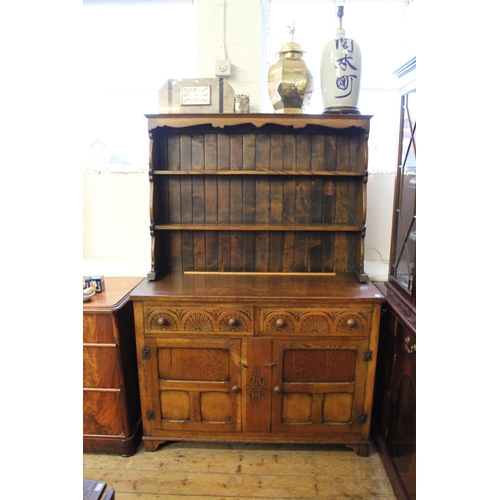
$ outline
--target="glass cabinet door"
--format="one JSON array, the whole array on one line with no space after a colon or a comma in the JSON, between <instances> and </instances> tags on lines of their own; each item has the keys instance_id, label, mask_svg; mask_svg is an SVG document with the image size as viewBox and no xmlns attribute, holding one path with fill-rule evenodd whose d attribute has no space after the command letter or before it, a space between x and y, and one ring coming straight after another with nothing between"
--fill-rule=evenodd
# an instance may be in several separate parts
<instances>
[{"instance_id":1,"label":"glass cabinet door","mask_svg":"<svg viewBox=\"0 0 500 500\"><path fill-rule=\"evenodd\" d=\"M400 136L398 158L398 168L396 182L391 255L390 282L395 283L411 297L411 301L415 304L416 268L416 101L416 89L403 95L401 99L401 115Z\"/></svg>"}]
</instances>

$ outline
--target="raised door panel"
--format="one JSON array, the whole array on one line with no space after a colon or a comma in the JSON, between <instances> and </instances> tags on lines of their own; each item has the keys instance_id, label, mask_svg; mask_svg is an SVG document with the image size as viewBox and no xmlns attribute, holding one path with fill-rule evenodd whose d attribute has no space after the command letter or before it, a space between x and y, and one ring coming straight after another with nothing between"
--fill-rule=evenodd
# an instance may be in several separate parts
<instances>
[{"instance_id":1,"label":"raised door panel","mask_svg":"<svg viewBox=\"0 0 500 500\"><path fill-rule=\"evenodd\" d=\"M364 416L364 397L367 373L367 362L364 358L364 353L368 348L368 339L352 340L273 341L273 356L276 363L273 384L273 432L283 432L291 435L295 434L315 436L325 434L344 439L358 439L366 424Z\"/></svg>"},{"instance_id":2,"label":"raised door panel","mask_svg":"<svg viewBox=\"0 0 500 500\"><path fill-rule=\"evenodd\" d=\"M240 372L241 340L179 339L147 338L146 343L150 358L143 361L147 364L149 403L150 407L145 409L145 426L153 430L174 431L220 432L240 431L241 427L241 376Z\"/></svg>"}]
</instances>

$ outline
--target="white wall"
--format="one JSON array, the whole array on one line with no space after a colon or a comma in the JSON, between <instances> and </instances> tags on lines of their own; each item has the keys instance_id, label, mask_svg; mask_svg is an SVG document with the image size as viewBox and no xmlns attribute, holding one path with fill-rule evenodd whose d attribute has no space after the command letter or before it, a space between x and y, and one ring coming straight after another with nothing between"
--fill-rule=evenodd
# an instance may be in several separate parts
<instances>
[{"instance_id":1,"label":"white wall","mask_svg":"<svg viewBox=\"0 0 500 500\"><path fill-rule=\"evenodd\" d=\"M380 173L369 174L367 186L367 211L365 245L365 270L373 281L383 281L387 280L392 226L392 217L394 190L394 182L395 178L394 174Z\"/></svg>"},{"instance_id":2,"label":"white wall","mask_svg":"<svg viewBox=\"0 0 500 500\"><path fill-rule=\"evenodd\" d=\"M147 172L126 174L116 173L84 173L83 178L83 275L126 276L145 276L150 268L149 199L149 180Z\"/></svg>"},{"instance_id":3,"label":"white wall","mask_svg":"<svg viewBox=\"0 0 500 500\"><path fill-rule=\"evenodd\" d=\"M198 36L198 69L200 78L214 77L215 59L222 59L221 50L225 45L225 54L231 62L231 76L226 79L236 94L245 94L250 96L250 112L260 112L261 105L261 0L212 0L197 0ZM222 29L225 25L225 37Z\"/></svg>"},{"instance_id":4,"label":"white wall","mask_svg":"<svg viewBox=\"0 0 500 500\"><path fill-rule=\"evenodd\" d=\"M105 173L83 173L83 196L84 200L83 217L83 275L100 274L107 276L145 276L149 270L150 261L149 208L149 182L147 172L133 174ZM227 58L231 60L231 76L227 80L237 94L241 93L250 95L250 112L260 112L262 99L267 99L267 95L262 95L261 54L261 35L262 25L260 0L225 0L225 8L220 0L197 0L199 61L198 68L200 78L214 77L215 59L220 59L223 21L225 13L225 45ZM387 275L387 262L389 258L390 232L392 212L393 178L392 174L373 174L369 176L367 228L365 243L366 271L375 278L384 279Z\"/></svg>"}]
</instances>

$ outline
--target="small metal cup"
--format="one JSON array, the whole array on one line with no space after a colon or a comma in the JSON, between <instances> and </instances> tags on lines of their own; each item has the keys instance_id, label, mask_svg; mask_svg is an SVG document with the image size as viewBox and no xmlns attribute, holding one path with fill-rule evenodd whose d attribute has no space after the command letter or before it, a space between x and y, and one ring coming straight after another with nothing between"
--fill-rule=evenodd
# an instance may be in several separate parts
<instances>
[{"instance_id":1,"label":"small metal cup","mask_svg":"<svg viewBox=\"0 0 500 500\"><path fill-rule=\"evenodd\" d=\"M249 96L244 95L240 95L235 97L235 101L234 108L235 113L249 113Z\"/></svg>"}]
</instances>

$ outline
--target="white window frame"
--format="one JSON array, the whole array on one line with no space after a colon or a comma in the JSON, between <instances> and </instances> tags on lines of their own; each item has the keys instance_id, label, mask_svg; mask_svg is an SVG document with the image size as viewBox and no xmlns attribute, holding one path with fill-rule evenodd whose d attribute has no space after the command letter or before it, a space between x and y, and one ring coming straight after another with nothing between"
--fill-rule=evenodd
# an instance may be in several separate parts
<instances>
[{"instance_id":1,"label":"white window frame","mask_svg":"<svg viewBox=\"0 0 500 500\"><path fill-rule=\"evenodd\" d=\"M192 0L83 0L83 26L86 39L83 45L82 72L84 83L82 127L83 153L83 169L87 172L117 172L124 173L148 171L148 141L145 114L158 112L158 102L159 90L168 79L195 76L198 62L196 7ZM193 14L186 21L178 18L189 13Z\"/></svg>"}]
</instances>

